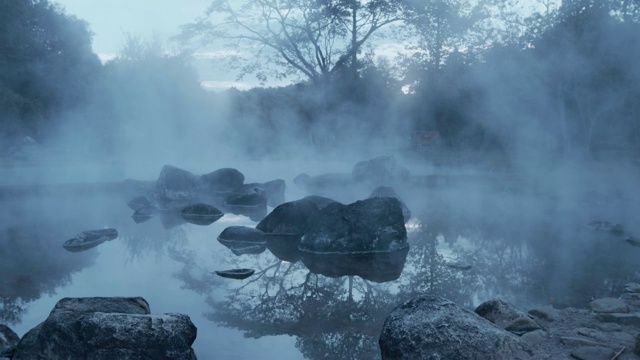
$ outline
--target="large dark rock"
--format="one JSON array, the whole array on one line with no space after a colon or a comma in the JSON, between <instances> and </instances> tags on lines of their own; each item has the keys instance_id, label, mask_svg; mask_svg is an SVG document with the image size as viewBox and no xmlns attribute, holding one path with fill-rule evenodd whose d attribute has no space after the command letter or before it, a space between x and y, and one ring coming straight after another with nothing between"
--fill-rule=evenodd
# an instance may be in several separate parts
<instances>
[{"instance_id":1,"label":"large dark rock","mask_svg":"<svg viewBox=\"0 0 640 360\"><path fill-rule=\"evenodd\" d=\"M18 343L20 339L18 335L11 329L4 324L0 324L0 359L13 353L14 348Z\"/></svg>"},{"instance_id":2,"label":"large dark rock","mask_svg":"<svg viewBox=\"0 0 640 360\"><path fill-rule=\"evenodd\" d=\"M147 302L142 298L66 298L59 301L46 320L28 332L19 342L14 353L14 359L182 359L195 359L195 355L191 347L196 337L197 329L187 315L177 314L151 315Z\"/></svg>"},{"instance_id":3,"label":"large dark rock","mask_svg":"<svg viewBox=\"0 0 640 360\"><path fill-rule=\"evenodd\" d=\"M526 345L516 336L498 327L476 314L461 308L449 300L432 296L422 296L410 300L397 307L385 320L379 340L382 355L382 359L415 359L432 360L455 359L530 359L529 355L526 351Z\"/></svg>"},{"instance_id":4,"label":"large dark rock","mask_svg":"<svg viewBox=\"0 0 640 360\"><path fill-rule=\"evenodd\" d=\"M292 234L301 235L305 233L307 221L310 217L318 213L318 208L313 201L305 199L284 203L273 209L263 220L259 222L256 228L266 233L287 234Z\"/></svg>"},{"instance_id":5,"label":"large dark rock","mask_svg":"<svg viewBox=\"0 0 640 360\"><path fill-rule=\"evenodd\" d=\"M338 202L332 199L326 197L315 195L310 195L303 198L312 201L320 210L329 205L334 203L338 203Z\"/></svg>"},{"instance_id":6,"label":"large dark rock","mask_svg":"<svg viewBox=\"0 0 640 360\"><path fill-rule=\"evenodd\" d=\"M364 182L376 185L386 185L398 182L408 182L410 179L410 174L409 170L397 164L394 158L390 156L380 156L369 160L361 161L355 164L352 170L352 177L354 181L360 182Z\"/></svg>"},{"instance_id":7,"label":"large dark rock","mask_svg":"<svg viewBox=\"0 0 640 360\"><path fill-rule=\"evenodd\" d=\"M169 165L165 165L162 169L158 179L157 179L154 191L154 197L162 201L169 200L186 200L195 198L200 194L203 188L203 184L200 177L188 171Z\"/></svg>"},{"instance_id":8,"label":"large dark rock","mask_svg":"<svg viewBox=\"0 0 640 360\"><path fill-rule=\"evenodd\" d=\"M327 254L336 253L356 253L387 252L408 248L407 235L399 200L387 197L376 197L345 205L337 203L328 205L310 219L300 245L300 250L304 251Z\"/></svg>"},{"instance_id":9,"label":"large dark rock","mask_svg":"<svg viewBox=\"0 0 640 360\"><path fill-rule=\"evenodd\" d=\"M369 197L369 198L378 197L392 197L398 199L400 202L405 223L409 221L411 217L411 212L393 188L389 186L379 186L373 190Z\"/></svg>"},{"instance_id":10,"label":"large dark rock","mask_svg":"<svg viewBox=\"0 0 640 360\"><path fill-rule=\"evenodd\" d=\"M240 187L244 184L245 177L239 170L232 168L222 168L201 176L202 183L211 190L217 192L227 192L232 191Z\"/></svg>"}]
</instances>

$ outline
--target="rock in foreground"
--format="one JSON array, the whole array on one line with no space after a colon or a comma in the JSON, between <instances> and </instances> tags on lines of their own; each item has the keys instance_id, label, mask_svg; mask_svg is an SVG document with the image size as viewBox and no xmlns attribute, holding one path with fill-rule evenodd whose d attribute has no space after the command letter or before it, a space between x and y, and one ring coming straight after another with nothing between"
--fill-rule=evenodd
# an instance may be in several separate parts
<instances>
[{"instance_id":1,"label":"rock in foreground","mask_svg":"<svg viewBox=\"0 0 640 360\"><path fill-rule=\"evenodd\" d=\"M46 320L31 330L21 339L16 348L13 359L171 359L196 359L195 355L191 347L196 337L197 329L187 315L177 314L151 315L146 301L142 298L107 298L94 297L90 298L64 298L58 302Z\"/></svg>"},{"instance_id":2,"label":"rock in foreground","mask_svg":"<svg viewBox=\"0 0 640 360\"><path fill-rule=\"evenodd\" d=\"M385 321L379 341L382 355L382 359L418 359L431 360L454 359L530 359L529 354L525 351L526 345L516 336L498 327L476 314L461 308L449 300L431 296L421 296L408 301L396 308Z\"/></svg>"}]
</instances>

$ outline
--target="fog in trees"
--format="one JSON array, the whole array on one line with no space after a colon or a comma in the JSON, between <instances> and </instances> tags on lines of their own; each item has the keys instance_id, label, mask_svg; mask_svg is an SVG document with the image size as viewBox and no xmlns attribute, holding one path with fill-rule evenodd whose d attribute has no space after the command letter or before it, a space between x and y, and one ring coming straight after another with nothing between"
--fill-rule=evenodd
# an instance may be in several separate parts
<instances>
[{"instance_id":1,"label":"fog in trees","mask_svg":"<svg viewBox=\"0 0 640 360\"><path fill-rule=\"evenodd\" d=\"M216 0L169 41L123 33L121 52L103 63L92 50L91 25L48 0L8 0L0 3L0 156L3 172L0 182L0 202L8 215L0 221L0 253L3 272L1 322L18 323L29 303L60 288L95 260L95 252L71 257L52 241L81 230L78 223L97 228L117 224L128 233L119 240L126 247L127 261L167 255L182 268L173 275L186 292L196 294L205 305L207 323L237 329L250 338L294 335L296 348L307 358L339 357L347 351L362 359L377 353L376 340L385 317L400 301L425 293L444 296L467 308L498 294L519 305L544 304L572 306L619 292L627 281L639 281L635 261L640 226L637 222L640 130L640 3L636 1L581 0L499 1L487 0L379 1L232 1ZM355 275L331 277L315 273L303 260L281 259L268 248L259 254L234 256L220 245L213 254L189 248L194 233L181 218L166 214L137 225L122 211L127 201L168 163L201 175L222 167L241 168L249 182L285 179L287 201L310 195L325 195L345 203L365 198L373 189L366 184L344 189L334 181L350 175L355 162L389 154L412 171L410 180L395 189L414 215L407 225L410 244L400 278L381 283ZM211 66L253 81L254 88L207 91L202 85L201 66ZM90 191L53 191L54 198L39 197L50 184L108 184L125 180L126 194L99 196ZM210 263L255 268L257 273L243 283L230 284L213 275ZM303 172L316 180L316 190L293 182ZM620 225L611 231L586 224ZM228 216L229 224L255 220ZM200 61L213 53L206 65Z\"/></svg>"}]
</instances>

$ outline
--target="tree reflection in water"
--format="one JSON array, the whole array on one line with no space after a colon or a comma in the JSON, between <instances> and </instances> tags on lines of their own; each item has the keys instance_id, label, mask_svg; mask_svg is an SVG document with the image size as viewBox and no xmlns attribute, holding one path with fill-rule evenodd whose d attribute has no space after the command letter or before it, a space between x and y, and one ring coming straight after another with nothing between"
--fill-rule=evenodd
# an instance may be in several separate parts
<instances>
[{"instance_id":1,"label":"tree reflection in water","mask_svg":"<svg viewBox=\"0 0 640 360\"><path fill-rule=\"evenodd\" d=\"M241 282L220 280L197 265L194 256L175 256L186 265L179 277L186 283L185 287L205 295L211 310L206 317L217 324L240 330L252 338L281 335L295 336L297 347L305 357L312 359L339 358L369 359L379 357L378 338L385 317L400 303L418 295L430 294L445 297L462 306L470 309L491 298L500 297L525 309L550 303L556 306L584 306L590 297L614 294L627 282L634 279L637 265L634 250L619 239L615 240L585 229L582 219L563 216L541 207L542 211L525 215L490 212L484 214L444 211L422 214L421 220L413 219L408 230L410 248L400 277L387 282L373 282L350 273L340 276L335 273L327 273L330 277L314 273L305 266L304 257L290 256L293 262L283 261L268 251L258 255L232 256L227 248L224 253L214 254L215 263L257 269L253 276Z\"/></svg>"}]
</instances>

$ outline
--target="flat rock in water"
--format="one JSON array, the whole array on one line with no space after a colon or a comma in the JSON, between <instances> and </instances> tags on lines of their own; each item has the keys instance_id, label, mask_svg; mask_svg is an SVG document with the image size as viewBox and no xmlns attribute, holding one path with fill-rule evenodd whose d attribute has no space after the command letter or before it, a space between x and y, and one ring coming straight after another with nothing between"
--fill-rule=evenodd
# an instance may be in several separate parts
<instances>
[{"instance_id":1,"label":"flat rock in water","mask_svg":"<svg viewBox=\"0 0 640 360\"><path fill-rule=\"evenodd\" d=\"M215 272L216 274L222 277L234 279L241 279L239 280L245 279L249 277L254 274L255 270L251 269L230 269L232 270L216 271Z\"/></svg>"},{"instance_id":2,"label":"flat rock in water","mask_svg":"<svg viewBox=\"0 0 640 360\"><path fill-rule=\"evenodd\" d=\"M106 241L112 240L118 237L118 233L116 229L110 228L104 229L84 231L73 238L64 242L63 247L67 250L73 252L78 252L87 250L97 246Z\"/></svg>"},{"instance_id":3,"label":"flat rock in water","mask_svg":"<svg viewBox=\"0 0 640 360\"><path fill-rule=\"evenodd\" d=\"M244 226L229 226L222 231L218 237L218 241L242 242L250 244L266 244L265 233L258 229L253 228Z\"/></svg>"},{"instance_id":4,"label":"flat rock in water","mask_svg":"<svg viewBox=\"0 0 640 360\"><path fill-rule=\"evenodd\" d=\"M190 223L198 225L209 225L221 218L224 214L220 210L215 207L211 205L202 203L198 203L184 207L181 211L181 215L184 220Z\"/></svg>"},{"instance_id":5,"label":"flat rock in water","mask_svg":"<svg viewBox=\"0 0 640 360\"><path fill-rule=\"evenodd\" d=\"M191 347L196 337L196 328L187 315L177 314L151 315L146 301L141 298L65 298L58 303L44 322L27 332L17 345L13 359L139 359L195 359L195 355Z\"/></svg>"},{"instance_id":6,"label":"flat rock in water","mask_svg":"<svg viewBox=\"0 0 640 360\"><path fill-rule=\"evenodd\" d=\"M514 320L510 324L505 327L505 330L509 331L517 335L522 335L526 333L542 329L541 326L528 316L525 315Z\"/></svg>"},{"instance_id":7,"label":"flat rock in water","mask_svg":"<svg viewBox=\"0 0 640 360\"><path fill-rule=\"evenodd\" d=\"M418 359L431 360L454 359L529 359L530 357L526 352L527 346L520 338L498 327L476 314L459 307L449 300L431 296L420 296L404 303L395 309L385 320L379 341L382 359Z\"/></svg>"},{"instance_id":8,"label":"flat rock in water","mask_svg":"<svg viewBox=\"0 0 640 360\"><path fill-rule=\"evenodd\" d=\"M594 300L589 303L589 308L593 311L599 313L629 313L629 307L623 300L615 298L602 298Z\"/></svg>"}]
</instances>

